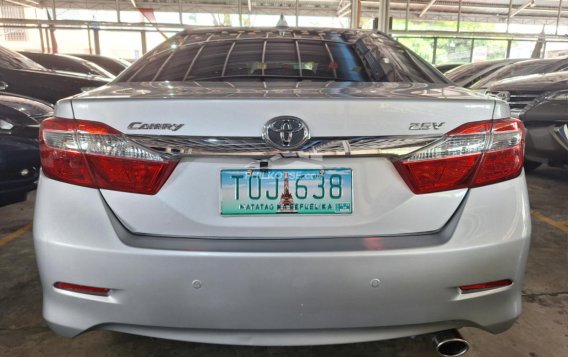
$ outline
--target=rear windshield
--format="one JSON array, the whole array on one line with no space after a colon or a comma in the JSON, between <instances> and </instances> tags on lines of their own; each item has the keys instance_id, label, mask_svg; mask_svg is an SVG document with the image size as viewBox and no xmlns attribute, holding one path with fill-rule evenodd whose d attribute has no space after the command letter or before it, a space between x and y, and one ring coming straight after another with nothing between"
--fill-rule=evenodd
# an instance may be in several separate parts
<instances>
[{"instance_id":1,"label":"rear windshield","mask_svg":"<svg viewBox=\"0 0 568 357\"><path fill-rule=\"evenodd\" d=\"M346 31L341 32L327 31L303 31L297 30L280 33L276 31L239 30L188 33L184 32L173 37L146 55L120 75L117 82L180 81L218 81L300 80L346 81L359 82L401 82L446 83L445 79L434 69L413 53L395 41L385 36L376 34Z\"/></svg>"},{"instance_id":2,"label":"rear windshield","mask_svg":"<svg viewBox=\"0 0 568 357\"><path fill-rule=\"evenodd\" d=\"M45 70L45 68L35 62L20 54L2 47L0 47L0 67L8 69L13 69L36 70Z\"/></svg>"}]
</instances>

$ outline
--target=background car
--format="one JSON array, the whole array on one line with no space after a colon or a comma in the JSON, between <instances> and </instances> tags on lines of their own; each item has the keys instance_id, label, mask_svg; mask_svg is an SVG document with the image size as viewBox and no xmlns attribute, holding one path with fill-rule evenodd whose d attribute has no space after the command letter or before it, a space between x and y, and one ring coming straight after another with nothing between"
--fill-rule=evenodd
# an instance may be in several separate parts
<instances>
[{"instance_id":1,"label":"background car","mask_svg":"<svg viewBox=\"0 0 568 357\"><path fill-rule=\"evenodd\" d=\"M451 63L447 64L443 64L434 66L440 71L440 72L445 73L451 70L460 66L465 65L462 63Z\"/></svg>"},{"instance_id":2,"label":"background car","mask_svg":"<svg viewBox=\"0 0 568 357\"><path fill-rule=\"evenodd\" d=\"M99 55L83 54L70 54L70 56L81 58L87 60L100 66L106 70L114 75L117 75L130 66L131 63L125 60L104 56Z\"/></svg>"},{"instance_id":3,"label":"background car","mask_svg":"<svg viewBox=\"0 0 568 357\"><path fill-rule=\"evenodd\" d=\"M465 64L447 72L445 75L452 81L459 86L464 87L468 87L485 76L511 64L523 60L521 59L504 59L502 60L497 60L480 62L468 64Z\"/></svg>"},{"instance_id":4,"label":"background car","mask_svg":"<svg viewBox=\"0 0 568 357\"><path fill-rule=\"evenodd\" d=\"M85 89L99 87L108 83L110 79L79 74L65 73L49 70L19 53L10 50L0 46L0 90L39 99L53 104L60 99L79 93Z\"/></svg>"},{"instance_id":5,"label":"background car","mask_svg":"<svg viewBox=\"0 0 568 357\"><path fill-rule=\"evenodd\" d=\"M511 113L513 117L518 117L524 109L536 99L549 92L553 92L566 89L568 88L568 71L562 71L553 73L522 76L502 80L494 83L488 88L487 93L509 102Z\"/></svg>"},{"instance_id":6,"label":"background car","mask_svg":"<svg viewBox=\"0 0 568 357\"><path fill-rule=\"evenodd\" d=\"M8 94L0 94L0 206L14 203L25 200L28 192L35 189L39 173L40 163L38 141L38 133L39 125L44 119L53 115L53 106L47 103L20 96Z\"/></svg>"},{"instance_id":7,"label":"background car","mask_svg":"<svg viewBox=\"0 0 568 357\"><path fill-rule=\"evenodd\" d=\"M527 130L527 135L525 149L525 169L532 170L544 163L554 166L563 166L568 165L568 84L566 89L546 94L538 98L532 103L521 113L520 117L523 121Z\"/></svg>"},{"instance_id":8,"label":"background car","mask_svg":"<svg viewBox=\"0 0 568 357\"><path fill-rule=\"evenodd\" d=\"M565 58L545 59L536 59L523 61L511 64L502 68L499 70L487 75L469 87L471 89L478 90L487 88L497 81L509 78L533 74L541 74L562 71L568 69L568 58L564 57Z\"/></svg>"},{"instance_id":9,"label":"background car","mask_svg":"<svg viewBox=\"0 0 568 357\"><path fill-rule=\"evenodd\" d=\"M35 189L37 184L40 164L38 145L37 140L27 138L15 137L5 137L0 133L0 207L10 204L26 200L27 193Z\"/></svg>"},{"instance_id":10,"label":"background car","mask_svg":"<svg viewBox=\"0 0 568 357\"><path fill-rule=\"evenodd\" d=\"M543 163L547 163L553 166L562 166L568 164L568 130L567 126L568 120L568 71L554 73L516 77L496 82L489 88L488 93L508 101L511 108L512 115L518 117L525 122L527 133L525 152L526 159L524 168L528 171L535 169Z\"/></svg>"},{"instance_id":11,"label":"background car","mask_svg":"<svg viewBox=\"0 0 568 357\"><path fill-rule=\"evenodd\" d=\"M86 60L72 56L59 54L51 54L35 52L20 51L19 53L38 63L48 69L77 73L79 73L113 79L116 76L99 65Z\"/></svg>"},{"instance_id":12,"label":"background car","mask_svg":"<svg viewBox=\"0 0 568 357\"><path fill-rule=\"evenodd\" d=\"M0 134L37 139L38 135L39 124L45 119L53 115L53 107L51 104L31 98L14 94L0 92Z\"/></svg>"}]
</instances>

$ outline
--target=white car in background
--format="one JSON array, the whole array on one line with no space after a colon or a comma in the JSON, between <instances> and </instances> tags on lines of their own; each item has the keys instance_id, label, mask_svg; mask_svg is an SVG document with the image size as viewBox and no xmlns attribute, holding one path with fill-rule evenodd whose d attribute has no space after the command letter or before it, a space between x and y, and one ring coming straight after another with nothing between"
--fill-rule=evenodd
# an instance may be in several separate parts
<instances>
[{"instance_id":1,"label":"white car in background","mask_svg":"<svg viewBox=\"0 0 568 357\"><path fill-rule=\"evenodd\" d=\"M520 121L510 118L507 103L453 86L438 71L388 36L364 31L308 29L222 29L184 30L147 54L109 85L59 102L53 119L43 121L40 134L43 171L39 185L34 225L35 245L44 294L44 316L54 331L68 337L95 328L178 340L241 345L298 345L358 342L432 333L439 352L450 356L465 353L469 346L454 329L471 325L496 334L509 328L521 312L521 291L530 237L530 218L523 164L524 129Z\"/></svg>"}]
</instances>

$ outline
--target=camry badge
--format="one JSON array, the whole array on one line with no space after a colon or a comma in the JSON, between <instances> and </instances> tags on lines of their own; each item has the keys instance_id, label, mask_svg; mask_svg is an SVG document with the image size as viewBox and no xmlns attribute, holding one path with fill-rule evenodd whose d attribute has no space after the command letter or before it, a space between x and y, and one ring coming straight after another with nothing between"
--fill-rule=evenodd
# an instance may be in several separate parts
<instances>
[{"instance_id":1,"label":"camry badge","mask_svg":"<svg viewBox=\"0 0 568 357\"><path fill-rule=\"evenodd\" d=\"M184 126L184 124L171 123L149 123L137 122L133 122L129 124L127 128L131 130L167 130L176 131L180 129L180 128Z\"/></svg>"},{"instance_id":2,"label":"camry badge","mask_svg":"<svg viewBox=\"0 0 568 357\"><path fill-rule=\"evenodd\" d=\"M308 126L299 118L291 116L281 116L269 120L265 125L263 131L263 139L270 145L278 149L285 150L293 150L303 146L310 137Z\"/></svg>"}]
</instances>

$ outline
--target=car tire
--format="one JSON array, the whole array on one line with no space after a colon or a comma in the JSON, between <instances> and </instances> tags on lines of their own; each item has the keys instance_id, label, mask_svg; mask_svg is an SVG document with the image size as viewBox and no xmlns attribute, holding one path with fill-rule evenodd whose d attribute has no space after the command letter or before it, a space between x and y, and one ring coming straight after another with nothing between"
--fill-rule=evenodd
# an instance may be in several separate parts
<instances>
[{"instance_id":1,"label":"car tire","mask_svg":"<svg viewBox=\"0 0 568 357\"><path fill-rule=\"evenodd\" d=\"M530 172L533 171L542 165L542 163L528 160L525 160L524 164L524 168L526 172Z\"/></svg>"}]
</instances>

